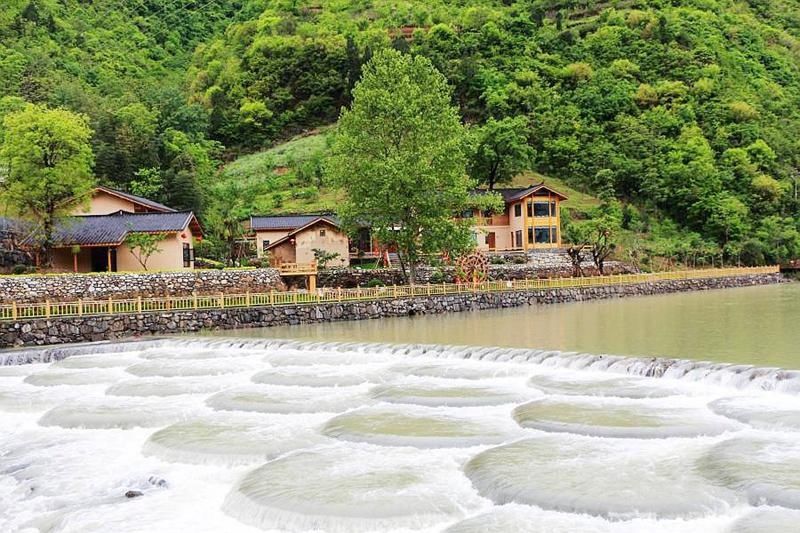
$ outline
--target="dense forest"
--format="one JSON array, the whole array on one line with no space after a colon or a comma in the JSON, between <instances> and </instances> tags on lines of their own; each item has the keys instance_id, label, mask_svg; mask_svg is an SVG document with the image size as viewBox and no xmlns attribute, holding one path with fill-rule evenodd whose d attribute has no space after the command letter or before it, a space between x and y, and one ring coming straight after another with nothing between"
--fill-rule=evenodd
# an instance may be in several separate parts
<instances>
[{"instance_id":1,"label":"dense forest","mask_svg":"<svg viewBox=\"0 0 800 533\"><path fill-rule=\"evenodd\" d=\"M463 120L474 128L506 119L524 122L530 170L558 178L575 189L622 202L616 205L629 254L645 246L651 253L680 258L705 250L750 262L777 261L800 253L800 3L792 0L616 0L461 0L457 2L366 0L92 0L11 0L0 14L0 114L9 113L26 101L63 107L89 116L97 179L180 206L197 210L220 241L232 230L232 221L252 209L280 209L288 196L274 187L284 183L309 195L328 195L322 170L325 142L309 159L288 165L294 179L265 184L220 167L238 156L270 148L302 132L334 123L361 75L362 66L380 49L391 47L410 54L426 56L448 79ZM272 169L276 160L269 156L260 162ZM594 217L591 210L573 216Z\"/></svg>"}]
</instances>

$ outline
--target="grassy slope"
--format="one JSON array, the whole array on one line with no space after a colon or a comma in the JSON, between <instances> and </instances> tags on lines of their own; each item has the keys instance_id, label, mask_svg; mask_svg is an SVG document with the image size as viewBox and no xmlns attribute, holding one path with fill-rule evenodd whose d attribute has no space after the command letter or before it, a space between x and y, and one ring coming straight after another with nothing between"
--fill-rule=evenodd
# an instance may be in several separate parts
<instances>
[{"instance_id":1,"label":"grassy slope","mask_svg":"<svg viewBox=\"0 0 800 533\"><path fill-rule=\"evenodd\" d=\"M316 179L303 171L303 167L308 165L323 154L327 148L327 134L323 131L309 135L299 136L265 151L243 156L225 166L220 175L220 180L238 180L242 182L261 182L265 191L257 197L252 199L253 211L265 214L277 214L307 212L334 211L337 200L337 194L329 188L317 186Z\"/></svg>"},{"instance_id":2,"label":"grassy slope","mask_svg":"<svg viewBox=\"0 0 800 533\"><path fill-rule=\"evenodd\" d=\"M266 192L253 199L253 211L265 214L274 214L327 211L335 210L337 199L336 192L325 186L318 188L314 178L307 177L302 168L326 152L328 144L326 128L317 133L295 137L287 142L264 151L240 157L226 166L220 176L222 180L238 180L244 182L258 181L265 185ZM576 190L557 178L545 176L535 172L526 172L516 177L509 186L522 187L543 181L569 198L564 204L565 207L584 213L599 204L598 199L590 195ZM278 203L275 195L280 195L281 199Z\"/></svg>"}]
</instances>

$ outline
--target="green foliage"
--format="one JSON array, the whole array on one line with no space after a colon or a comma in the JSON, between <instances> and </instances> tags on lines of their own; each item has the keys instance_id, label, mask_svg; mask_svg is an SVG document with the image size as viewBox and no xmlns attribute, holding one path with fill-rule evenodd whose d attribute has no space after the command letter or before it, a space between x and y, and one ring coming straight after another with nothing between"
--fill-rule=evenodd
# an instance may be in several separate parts
<instances>
[{"instance_id":1,"label":"green foliage","mask_svg":"<svg viewBox=\"0 0 800 533\"><path fill-rule=\"evenodd\" d=\"M154 191L155 198L179 208L198 209L207 227L205 212L216 210L213 188L220 160L278 145L275 149L241 158L220 173L219 181L238 180L263 182L247 208L259 212L332 209L341 200L320 170L327 150L325 135L302 137L284 146L320 142L310 155L282 161L282 140L332 122L352 100L352 92L369 58L389 47L428 59L453 88L452 98L465 122L477 131L510 117L529 126L523 134L530 147L529 162L509 165L508 175L522 169L553 176L580 193L612 194L650 218L632 223L630 230L657 248L664 242L653 230L678 220L680 235L694 235L727 251L726 260L735 259L744 242L758 240L771 258L773 250L758 232L766 218L777 217L791 230L800 230L800 204L796 195L800 154L800 13L797 0L751 0L744 2L694 0L618 2L531 0L394 1L303 1L219 0L211 3L102 0L10 0L0 11L0 117L31 101L87 115L98 180L134 191Z\"/></svg>"},{"instance_id":2,"label":"green foliage","mask_svg":"<svg viewBox=\"0 0 800 533\"><path fill-rule=\"evenodd\" d=\"M158 244L167 238L167 234L157 233L152 233L130 232L124 241L133 255L145 271L147 270L147 264L151 256L161 251Z\"/></svg>"},{"instance_id":3,"label":"green foliage","mask_svg":"<svg viewBox=\"0 0 800 533\"><path fill-rule=\"evenodd\" d=\"M40 232L42 246L48 263L54 228L58 218L70 211L74 206L74 201L86 199L94 183L91 172L92 156L90 144L91 131L84 117L62 109L49 109L43 106L27 105L22 110L6 115L3 124L4 137L0 151L0 157L8 171L3 185L5 198L16 213L30 219L36 223Z\"/></svg>"},{"instance_id":4,"label":"green foliage","mask_svg":"<svg viewBox=\"0 0 800 533\"><path fill-rule=\"evenodd\" d=\"M533 151L527 141L528 129L527 117L516 117L497 120L490 118L485 125L477 129L474 134L475 150L468 167L469 174L476 181L487 186L490 191L498 184L508 184L514 176L529 168L533 158Z\"/></svg>"},{"instance_id":5,"label":"green foliage","mask_svg":"<svg viewBox=\"0 0 800 533\"><path fill-rule=\"evenodd\" d=\"M330 179L347 193L338 209L346 228L354 229L361 224L368 224L380 242L397 247L405 264L410 283L414 282L417 263L423 253L463 250L469 246L470 234L465 224L453 221L453 216L462 210L467 201L469 182L466 176L466 133L456 110L450 104L450 90L445 80L426 58L408 56L392 50L379 52L364 68L364 76L354 90L352 108L342 111L327 169Z\"/></svg>"},{"instance_id":6,"label":"green foliage","mask_svg":"<svg viewBox=\"0 0 800 533\"><path fill-rule=\"evenodd\" d=\"M311 251L313 251L315 260L320 269L326 269L329 263L338 259L341 257L339 253L335 252L330 252L323 249L316 248Z\"/></svg>"}]
</instances>

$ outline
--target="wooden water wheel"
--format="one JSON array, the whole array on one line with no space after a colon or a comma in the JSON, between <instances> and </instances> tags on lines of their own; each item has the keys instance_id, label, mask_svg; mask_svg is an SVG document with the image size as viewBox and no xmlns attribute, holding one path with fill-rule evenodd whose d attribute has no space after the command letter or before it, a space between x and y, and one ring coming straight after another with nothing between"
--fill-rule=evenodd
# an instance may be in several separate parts
<instances>
[{"instance_id":1,"label":"wooden water wheel","mask_svg":"<svg viewBox=\"0 0 800 533\"><path fill-rule=\"evenodd\" d=\"M489 262L485 255L477 251L460 257L456 260L456 283L475 283L484 281L488 278Z\"/></svg>"}]
</instances>

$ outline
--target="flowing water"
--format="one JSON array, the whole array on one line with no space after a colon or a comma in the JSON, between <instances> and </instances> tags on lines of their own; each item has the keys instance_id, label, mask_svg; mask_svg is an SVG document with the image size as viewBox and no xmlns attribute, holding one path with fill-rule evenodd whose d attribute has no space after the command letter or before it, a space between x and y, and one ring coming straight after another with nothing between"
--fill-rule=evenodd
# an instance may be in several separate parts
<instances>
[{"instance_id":1,"label":"flowing water","mask_svg":"<svg viewBox=\"0 0 800 533\"><path fill-rule=\"evenodd\" d=\"M702 294L715 312L695 313L682 297L664 296L665 306L683 309L662 321L669 330L687 314L710 324L723 308L725 325L747 329L716 338L715 362L593 354L606 348L578 352L543 342L546 349L448 345L458 341L492 345L496 336L516 331L523 340L530 334L520 322L502 330L500 317L533 320L551 312L565 315L564 333L582 305L365 323L364 330L384 324L392 336L406 323L405 340L437 340L437 344L394 344L357 341L352 324L282 331L325 333L351 342L191 337L55 348L0 357L0 417L0 532L124 532L393 531L592 533L685 532L797 532L800 524L800 363L790 347L800 345L796 330L777 320L759 301L768 296L800 320L797 285L770 291L755 289ZM648 320L623 307L651 302L650 312L658 314L656 298L603 302L594 310L607 315L610 328L625 316L640 328ZM784 335L763 344L787 352L746 355L754 344L738 341L754 329L764 335ZM670 354L682 341L660 346L655 336L649 351L634 342L621 353ZM490 330L480 341L475 330L453 330L486 315ZM728 293L748 296L751 321ZM783 370L763 365L772 357L789 362ZM48 362L9 366L24 357ZM739 346L739 357L719 355ZM449 327L449 337L421 338L439 334Z\"/></svg>"}]
</instances>

